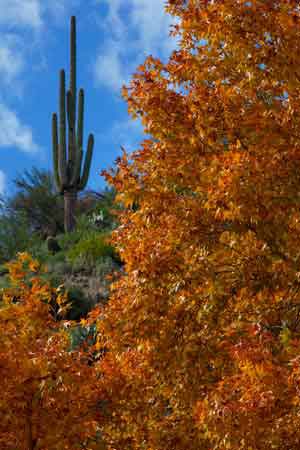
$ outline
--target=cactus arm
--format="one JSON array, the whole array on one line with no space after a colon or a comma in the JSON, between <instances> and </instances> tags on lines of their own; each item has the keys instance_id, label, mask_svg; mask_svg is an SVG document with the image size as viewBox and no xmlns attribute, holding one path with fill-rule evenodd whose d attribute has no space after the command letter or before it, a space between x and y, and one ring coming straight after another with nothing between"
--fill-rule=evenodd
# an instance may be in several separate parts
<instances>
[{"instance_id":1,"label":"cactus arm","mask_svg":"<svg viewBox=\"0 0 300 450\"><path fill-rule=\"evenodd\" d=\"M68 110L69 130L68 137L69 135L68 152L68 172L69 180L73 178L76 154L75 128L76 118L76 56L76 19L74 15L71 18L70 45L70 89L68 95L68 100L69 106Z\"/></svg>"},{"instance_id":2,"label":"cactus arm","mask_svg":"<svg viewBox=\"0 0 300 450\"><path fill-rule=\"evenodd\" d=\"M88 180L90 169L93 151L94 142L94 138L93 134L90 134L88 139L88 143L86 155L84 165L82 177L81 177L78 189L81 190L85 189Z\"/></svg>"},{"instance_id":3,"label":"cactus arm","mask_svg":"<svg viewBox=\"0 0 300 450\"><path fill-rule=\"evenodd\" d=\"M53 154L53 164L54 178L57 191L61 194L63 190L62 191L62 186L60 182L58 170L58 132L57 119L57 115L55 112L52 117L52 134Z\"/></svg>"},{"instance_id":4,"label":"cactus arm","mask_svg":"<svg viewBox=\"0 0 300 450\"><path fill-rule=\"evenodd\" d=\"M76 106L76 101L75 103L76 95L76 20L75 16L71 16L71 31L70 38L71 44L70 65L70 90L72 94L75 104L75 108ZM74 114L74 122L76 119L76 114Z\"/></svg>"},{"instance_id":5,"label":"cactus arm","mask_svg":"<svg viewBox=\"0 0 300 450\"><path fill-rule=\"evenodd\" d=\"M58 157L59 167L59 172L60 178L62 181L63 188L67 184L66 151L66 122L65 99L65 74L64 70L61 70L60 75L60 141Z\"/></svg>"},{"instance_id":6,"label":"cactus arm","mask_svg":"<svg viewBox=\"0 0 300 450\"><path fill-rule=\"evenodd\" d=\"M83 134L84 114L84 90L80 88L79 92L78 105L78 114L77 133L77 145L80 150L83 146Z\"/></svg>"}]
</instances>

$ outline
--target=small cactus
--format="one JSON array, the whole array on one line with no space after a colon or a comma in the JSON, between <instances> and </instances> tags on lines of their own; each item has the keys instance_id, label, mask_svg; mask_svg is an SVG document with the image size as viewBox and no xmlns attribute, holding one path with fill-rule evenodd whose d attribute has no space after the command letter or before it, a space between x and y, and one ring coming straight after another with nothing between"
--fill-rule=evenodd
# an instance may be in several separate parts
<instances>
[{"instance_id":1,"label":"small cactus","mask_svg":"<svg viewBox=\"0 0 300 450\"><path fill-rule=\"evenodd\" d=\"M56 239L52 236L48 236L46 241L47 243L47 248L50 253L54 254L62 250L58 243Z\"/></svg>"}]
</instances>

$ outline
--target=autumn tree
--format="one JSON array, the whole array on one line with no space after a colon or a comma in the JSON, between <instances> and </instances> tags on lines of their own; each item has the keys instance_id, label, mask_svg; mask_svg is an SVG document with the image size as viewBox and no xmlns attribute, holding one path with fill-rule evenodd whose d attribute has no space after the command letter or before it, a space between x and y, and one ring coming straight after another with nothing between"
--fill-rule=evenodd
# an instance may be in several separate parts
<instances>
[{"instance_id":1,"label":"autumn tree","mask_svg":"<svg viewBox=\"0 0 300 450\"><path fill-rule=\"evenodd\" d=\"M103 449L103 443L98 428L104 414L101 407L101 402L104 398L99 390L96 370L88 364L87 357L88 353L78 349L71 351L69 337L66 328L61 328L60 322L56 321L53 313L54 303L59 305L61 315L67 306L65 295L41 280L40 274L44 269L26 253L19 253L17 259L7 264L13 286L4 291L2 304L0 301L0 371L1 387L0 410L0 449L5 450L48 450Z\"/></svg>"},{"instance_id":2,"label":"autumn tree","mask_svg":"<svg viewBox=\"0 0 300 450\"><path fill-rule=\"evenodd\" d=\"M125 150L118 162L118 168L105 172L106 178L118 191L118 197L128 208L120 214L121 225L113 234L113 241L125 262L126 274L114 285L109 305L98 324L99 336L110 350L100 364L103 370L102 387L109 394L114 416L102 429L113 450L168 450L263 450L267 448L293 450L300 449L299 385L300 381L299 335L300 329L300 190L300 135L299 122L300 65L300 13L298 1L254 0L168 0L165 9L177 19L173 31L181 43L166 63L149 56L123 91L132 117L141 119L146 133L151 136L129 157ZM134 212L130 206L137 201L140 208Z\"/></svg>"}]
</instances>

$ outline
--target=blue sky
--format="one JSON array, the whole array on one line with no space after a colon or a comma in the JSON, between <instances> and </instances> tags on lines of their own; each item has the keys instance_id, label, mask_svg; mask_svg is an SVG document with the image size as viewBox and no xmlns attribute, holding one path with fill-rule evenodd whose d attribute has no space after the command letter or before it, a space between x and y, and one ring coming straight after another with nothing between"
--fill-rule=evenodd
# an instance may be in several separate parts
<instances>
[{"instance_id":1,"label":"blue sky","mask_svg":"<svg viewBox=\"0 0 300 450\"><path fill-rule=\"evenodd\" d=\"M33 166L52 170L51 117L53 112L58 112L58 78L60 68L66 69L67 81L69 77L69 38L70 16L75 15L77 19L77 72L78 88L83 87L85 91L85 149L88 135L92 131L95 136L95 145L88 187L98 191L106 186L105 179L98 174L103 169L112 167L123 146L130 152L138 148L143 136L142 126L128 116L126 102L122 99L120 91L123 83L127 83L138 65L142 63L149 54L166 60L176 45L174 38L169 37L169 28L174 19L164 12L164 0L0 0L0 194L11 196L16 191L12 180Z\"/></svg>"}]
</instances>

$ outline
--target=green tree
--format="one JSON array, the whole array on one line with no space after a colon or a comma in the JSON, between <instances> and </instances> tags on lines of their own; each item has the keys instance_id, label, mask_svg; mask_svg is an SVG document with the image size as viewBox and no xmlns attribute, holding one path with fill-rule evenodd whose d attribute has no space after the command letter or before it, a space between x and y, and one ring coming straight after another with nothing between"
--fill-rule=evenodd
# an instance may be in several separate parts
<instances>
[{"instance_id":1,"label":"green tree","mask_svg":"<svg viewBox=\"0 0 300 450\"><path fill-rule=\"evenodd\" d=\"M14 216L19 213L22 213L28 222L31 232L39 233L43 238L50 234L54 235L58 233L63 232L64 226L63 203L62 199L55 191L54 181L51 172L43 169L33 168L29 171L25 171L24 175L20 175L13 180L17 190L16 194L10 198L6 200L6 210L10 216Z\"/></svg>"},{"instance_id":2,"label":"green tree","mask_svg":"<svg viewBox=\"0 0 300 450\"><path fill-rule=\"evenodd\" d=\"M0 217L0 263L6 262L12 259L16 255L17 251L23 251L29 247L30 247L34 240L34 239L30 230L30 224L24 213L14 214L8 214L5 208L1 208Z\"/></svg>"}]
</instances>

